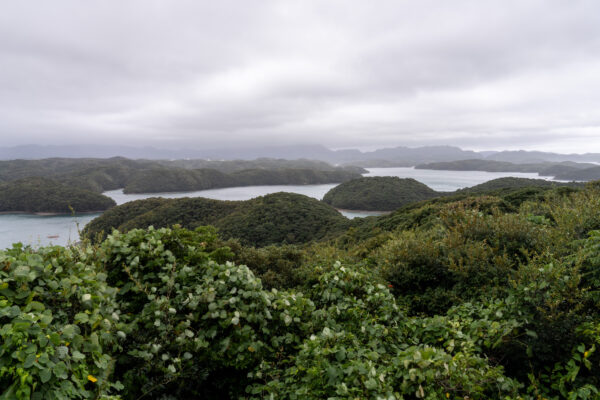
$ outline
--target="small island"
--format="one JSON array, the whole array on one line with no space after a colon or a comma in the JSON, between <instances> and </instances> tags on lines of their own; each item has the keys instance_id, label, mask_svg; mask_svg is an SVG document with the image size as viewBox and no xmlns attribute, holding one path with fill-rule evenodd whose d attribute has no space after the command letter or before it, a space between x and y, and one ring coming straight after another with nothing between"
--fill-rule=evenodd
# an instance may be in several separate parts
<instances>
[{"instance_id":1,"label":"small island","mask_svg":"<svg viewBox=\"0 0 600 400\"><path fill-rule=\"evenodd\" d=\"M571 187L576 188L583 187L583 183L569 182L559 182L541 179L522 178L512 177L504 177L495 179L470 187L457 190L456 193L475 194L498 194L498 191L508 192L527 188L532 189L544 189L562 187Z\"/></svg>"},{"instance_id":2,"label":"small island","mask_svg":"<svg viewBox=\"0 0 600 400\"><path fill-rule=\"evenodd\" d=\"M332 206L340 209L374 211L393 211L407 204L429 199L440 196L440 194L427 186L411 178L402 179L397 177L366 177L353 180L341 184L332 189L324 196L323 201Z\"/></svg>"},{"instance_id":3,"label":"small island","mask_svg":"<svg viewBox=\"0 0 600 400\"><path fill-rule=\"evenodd\" d=\"M445 162L436 162L416 165L414 169L439 170L464 171L508 172L536 173L541 176L547 176L552 177L557 180L568 181L591 181L600 179L600 166L590 163L584 163L568 161L556 162L541 161L534 163L526 163L518 164L506 161L487 160L475 159L462 160Z\"/></svg>"},{"instance_id":4,"label":"small island","mask_svg":"<svg viewBox=\"0 0 600 400\"><path fill-rule=\"evenodd\" d=\"M37 177L32 177L0 184L0 212L46 213L59 214L63 213L104 211L116 205L114 200L104 195L87 190L62 184L49 179Z\"/></svg>"}]
</instances>

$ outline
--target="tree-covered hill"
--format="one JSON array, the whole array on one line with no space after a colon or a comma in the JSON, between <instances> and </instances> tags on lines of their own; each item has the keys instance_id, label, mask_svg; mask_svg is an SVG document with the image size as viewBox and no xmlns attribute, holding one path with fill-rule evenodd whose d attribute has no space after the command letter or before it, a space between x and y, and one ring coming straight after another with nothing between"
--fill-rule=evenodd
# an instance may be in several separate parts
<instances>
[{"instance_id":1,"label":"tree-covered hill","mask_svg":"<svg viewBox=\"0 0 600 400\"><path fill-rule=\"evenodd\" d=\"M254 160L216 160L194 159L166 160L158 160L157 162L168 167L176 167L190 169L199 169L208 168L217 170L226 173L230 173L243 170L262 169L268 170L287 169L307 169L319 171L337 171L341 170L363 174L368 171L363 168L351 165L341 166L335 166L323 161L308 159L296 159L292 160L276 158L258 158Z\"/></svg>"},{"instance_id":2,"label":"tree-covered hill","mask_svg":"<svg viewBox=\"0 0 600 400\"><path fill-rule=\"evenodd\" d=\"M111 175L116 171L113 169L119 169L121 174L124 170L130 172L139 169L143 169L159 165L152 161L132 160L120 157L114 157L105 159L79 158L51 158L36 160L16 160L0 161L0 181L8 181L20 179L33 176L42 177L62 178L73 176L84 175L96 171L106 171Z\"/></svg>"},{"instance_id":3,"label":"tree-covered hill","mask_svg":"<svg viewBox=\"0 0 600 400\"><path fill-rule=\"evenodd\" d=\"M191 229L204 225L213 225L219 229L224 238L238 238L242 243L260 246L284 243L303 243L321 239L334 232L338 232L348 226L348 220L333 208L315 199L303 195L280 192L245 201L224 201L201 198L163 199L154 198L130 202L112 209L90 222L83 231L86 236L93 238L101 233L108 234L114 229L126 231L136 228L159 227L167 227L177 224Z\"/></svg>"},{"instance_id":4,"label":"tree-covered hill","mask_svg":"<svg viewBox=\"0 0 600 400\"><path fill-rule=\"evenodd\" d=\"M228 175L213 169L205 169L191 170L176 168L155 168L141 171L129 178L124 187L124 193L150 193L205 190L206 189L235 186L234 181Z\"/></svg>"},{"instance_id":5,"label":"tree-covered hill","mask_svg":"<svg viewBox=\"0 0 600 400\"><path fill-rule=\"evenodd\" d=\"M248 200L244 205L214 224L225 237L238 238L244 243L259 246L281 243L307 243L314 240L320 240L335 233L343 231L348 225L348 220L333 208L318 200L299 194L281 192Z\"/></svg>"},{"instance_id":6,"label":"tree-covered hill","mask_svg":"<svg viewBox=\"0 0 600 400\"><path fill-rule=\"evenodd\" d=\"M239 186L337 183L360 177L364 169L355 167L336 167L322 162L307 160L284 160L268 159L249 161L227 161L185 160L162 161L150 160L131 160L119 157L108 159L69 159L59 158L36 160L20 160L0 161L0 182L6 182L29 177L42 177L49 178L70 186L100 192L122 188L128 193L152 193L176 191L192 191L216 188ZM209 168L195 169L191 166L205 166Z\"/></svg>"},{"instance_id":7,"label":"tree-covered hill","mask_svg":"<svg viewBox=\"0 0 600 400\"><path fill-rule=\"evenodd\" d=\"M600 166L595 166L588 168L584 169L570 170L564 170L557 173L555 177L556 179L565 180L585 181L600 180Z\"/></svg>"},{"instance_id":8,"label":"tree-covered hill","mask_svg":"<svg viewBox=\"0 0 600 400\"><path fill-rule=\"evenodd\" d=\"M424 184L410 178L403 179L396 177L364 177L343 183L330 190L323 198L324 202L334 207L343 209L360 210L391 211L410 203L424 200L439 196L438 193Z\"/></svg>"},{"instance_id":9,"label":"tree-covered hill","mask_svg":"<svg viewBox=\"0 0 600 400\"><path fill-rule=\"evenodd\" d=\"M155 168L141 171L129 178L124 188L124 193L153 193L181 191L179 192L204 190L208 189L241 186L266 185L291 185L337 183L360 177L359 173L343 170L321 171L306 169L278 169L274 170L260 169L241 170L227 174L214 169Z\"/></svg>"},{"instance_id":10,"label":"tree-covered hill","mask_svg":"<svg viewBox=\"0 0 600 400\"><path fill-rule=\"evenodd\" d=\"M112 198L90 191L65 185L49 179L33 177L4 183L0 183L0 212L39 212L58 213L102 211L117 205Z\"/></svg>"}]
</instances>

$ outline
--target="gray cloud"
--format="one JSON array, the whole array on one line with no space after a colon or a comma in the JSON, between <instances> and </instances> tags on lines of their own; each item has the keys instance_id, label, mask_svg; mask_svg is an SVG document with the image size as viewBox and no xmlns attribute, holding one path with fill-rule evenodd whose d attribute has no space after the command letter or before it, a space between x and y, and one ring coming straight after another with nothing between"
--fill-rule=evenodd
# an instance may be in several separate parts
<instances>
[{"instance_id":1,"label":"gray cloud","mask_svg":"<svg viewBox=\"0 0 600 400\"><path fill-rule=\"evenodd\" d=\"M96 1L60 0L39 3L26 0L4 4L0 17L0 135L3 146L30 143L103 143L107 141L175 147L190 146L217 147L231 144L322 143L332 147L452 144L475 149L509 148L534 148L558 151L600 151L600 4L595 1L421 1L417 2L336 0L295 2L275 0L261 2L168 0Z\"/></svg>"}]
</instances>

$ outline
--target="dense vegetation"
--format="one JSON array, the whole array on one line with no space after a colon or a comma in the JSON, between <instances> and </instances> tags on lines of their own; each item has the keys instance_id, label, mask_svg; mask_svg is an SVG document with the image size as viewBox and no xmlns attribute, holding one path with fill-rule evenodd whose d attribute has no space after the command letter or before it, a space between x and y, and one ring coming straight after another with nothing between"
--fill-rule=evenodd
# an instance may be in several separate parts
<instances>
[{"instance_id":1,"label":"dense vegetation","mask_svg":"<svg viewBox=\"0 0 600 400\"><path fill-rule=\"evenodd\" d=\"M512 172L522 172L537 173L541 176L550 176L557 180L578 181L590 181L600 179L600 168L591 163L579 163L567 161L559 162L546 162L524 163L518 164L506 161L487 160L477 159L470 159L465 160L419 164L414 168L419 169L445 170L464 171Z\"/></svg>"},{"instance_id":2,"label":"dense vegetation","mask_svg":"<svg viewBox=\"0 0 600 400\"><path fill-rule=\"evenodd\" d=\"M515 164L510 162L478 159L470 159L466 160L439 162L415 165L415 169L451 170L456 171L477 171L500 172L537 172L540 168L540 164Z\"/></svg>"},{"instance_id":3,"label":"dense vegetation","mask_svg":"<svg viewBox=\"0 0 600 400\"><path fill-rule=\"evenodd\" d=\"M117 157L108 159L82 159L54 158L38 160L20 160L0 161L0 183L30 177L43 177L52 179L67 185L99 192L116 189L124 187L129 176L140 170L152 167L153 162L137 161Z\"/></svg>"},{"instance_id":4,"label":"dense vegetation","mask_svg":"<svg viewBox=\"0 0 600 400\"><path fill-rule=\"evenodd\" d=\"M72 187L48 179L38 178L25 178L18 180L0 184L0 212L41 212L58 213L102 211L117 205L112 199L106 196L86 190Z\"/></svg>"},{"instance_id":5,"label":"dense vegetation","mask_svg":"<svg viewBox=\"0 0 600 400\"><path fill-rule=\"evenodd\" d=\"M169 161L159 160L157 162L164 166L192 169L206 169L204 168L214 169L226 173L230 173L243 170L247 170L262 169L267 170L290 169L307 169L319 171L348 171L362 174L368 172L363 168L350 165L339 167L335 167L323 161L308 159L292 159L258 158L254 160L216 160L194 159L182 159Z\"/></svg>"},{"instance_id":6,"label":"dense vegetation","mask_svg":"<svg viewBox=\"0 0 600 400\"><path fill-rule=\"evenodd\" d=\"M257 169L236 171L228 174L212 169L155 168L141 171L132 176L127 182L124 188L124 193L149 193L183 191L195 191L216 188L259 185L317 184L342 182L359 177L359 173L344 170L326 171L321 171L306 169L285 169L273 170Z\"/></svg>"},{"instance_id":7,"label":"dense vegetation","mask_svg":"<svg viewBox=\"0 0 600 400\"><path fill-rule=\"evenodd\" d=\"M402 179L395 177L366 177L343 183L330 190L324 197L323 201L337 208L347 209L364 210L392 211L412 203L434 198L450 196L454 199L469 194L488 194L498 196L503 198L507 197L518 199L528 193L529 196L544 192L550 188L567 187L575 188L582 187L583 183L565 182L557 182L540 179L515 178L513 177L499 178L471 187L458 190L454 192L437 192L423 184L413 179Z\"/></svg>"},{"instance_id":8,"label":"dense vegetation","mask_svg":"<svg viewBox=\"0 0 600 400\"><path fill-rule=\"evenodd\" d=\"M507 196L459 194L409 205L385 217L362 219L334 238L301 246L248 247L236 239L222 240L212 228L134 229L126 233L114 232L101 243L68 248L51 247L35 250L18 245L0 254L0 398L207 399L241 398L338 399L597 399L600 395L600 311L600 184L592 184L583 189L547 188L532 195L526 187Z\"/></svg>"},{"instance_id":9,"label":"dense vegetation","mask_svg":"<svg viewBox=\"0 0 600 400\"><path fill-rule=\"evenodd\" d=\"M555 175L556 179L565 180L570 180L585 181L596 180L600 179L600 166L594 166L589 168L572 170L564 170L559 172Z\"/></svg>"},{"instance_id":10,"label":"dense vegetation","mask_svg":"<svg viewBox=\"0 0 600 400\"><path fill-rule=\"evenodd\" d=\"M488 193L500 190L505 191L517 191L526 188L546 189L548 188L567 187L576 188L583 187L584 184L572 182L559 182L540 179L519 178L511 177L504 177L495 179L470 187L462 189L456 191L456 193L464 193L475 194Z\"/></svg>"},{"instance_id":11,"label":"dense vegetation","mask_svg":"<svg viewBox=\"0 0 600 400\"><path fill-rule=\"evenodd\" d=\"M50 178L66 185L98 192L123 188L129 193L150 193L174 191L188 191L235 186L264 185L336 183L359 177L364 170L356 167L334 167L323 162L304 160L286 160L264 159L252 161L223 161L189 160L162 161L152 160L131 160L120 157L106 159L78 159L56 158L37 160L20 160L0 161L0 182L6 182L29 177L41 177ZM197 165L210 168L195 169Z\"/></svg>"},{"instance_id":12,"label":"dense vegetation","mask_svg":"<svg viewBox=\"0 0 600 400\"><path fill-rule=\"evenodd\" d=\"M360 210L392 211L401 207L409 203L430 199L439 195L438 193L427 186L411 178L385 177L364 177L343 183L330 190L323 198L324 202L334 207L343 209Z\"/></svg>"},{"instance_id":13,"label":"dense vegetation","mask_svg":"<svg viewBox=\"0 0 600 400\"><path fill-rule=\"evenodd\" d=\"M177 224L190 229L209 224L219 228L222 236L227 238L236 237L243 243L258 246L287 243L304 243L319 239L348 227L348 220L333 208L315 199L298 194L280 192L245 201L225 201L202 198L162 199L154 198L130 202L112 209L90 222L84 229L84 234L90 238L103 237L114 229L125 231L135 228L160 227L167 227Z\"/></svg>"}]
</instances>

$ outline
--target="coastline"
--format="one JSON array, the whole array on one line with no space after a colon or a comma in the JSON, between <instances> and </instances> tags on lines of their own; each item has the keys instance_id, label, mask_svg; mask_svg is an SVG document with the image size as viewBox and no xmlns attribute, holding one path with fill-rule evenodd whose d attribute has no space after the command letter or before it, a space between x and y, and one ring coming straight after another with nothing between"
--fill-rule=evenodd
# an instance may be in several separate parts
<instances>
[{"instance_id":1,"label":"coastline","mask_svg":"<svg viewBox=\"0 0 600 400\"><path fill-rule=\"evenodd\" d=\"M108 210L99 210L97 211L91 211L77 212L74 214L70 212L43 212L21 211L0 211L0 215L23 214L41 216L64 216L71 215L75 216L80 215L86 215L90 214L103 213Z\"/></svg>"},{"instance_id":2,"label":"coastline","mask_svg":"<svg viewBox=\"0 0 600 400\"><path fill-rule=\"evenodd\" d=\"M371 213L379 215L385 215L390 214L395 211L391 211L371 210L364 210L348 209L336 208L334 207L337 211L342 212L362 213Z\"/></svg>"}]
</instances>

